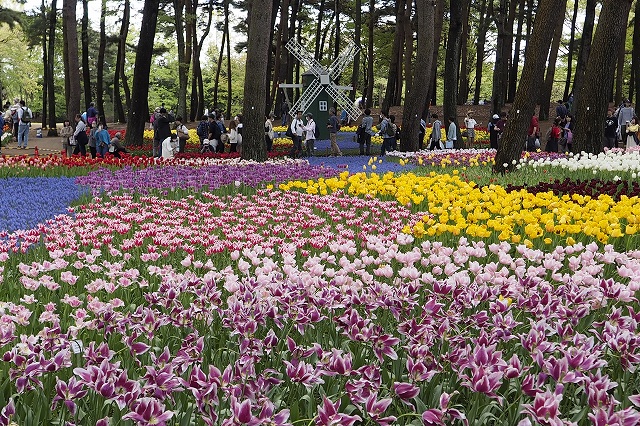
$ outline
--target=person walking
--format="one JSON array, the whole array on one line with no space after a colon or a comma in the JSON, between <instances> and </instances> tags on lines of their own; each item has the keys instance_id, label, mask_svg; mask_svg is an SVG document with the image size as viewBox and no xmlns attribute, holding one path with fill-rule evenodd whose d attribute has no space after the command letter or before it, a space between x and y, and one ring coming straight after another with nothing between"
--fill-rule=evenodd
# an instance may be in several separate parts
<instances>
[{"instance_id":1,"label":"person walking","mask_svg":"<svg viewBox=\"0 0 640 426\"><path fill-rule=\"evenodd\" d=\"M430 139L431 143L429 149L432 150L441 149L442 125L441 121L438 118L438 114L434 113L431 116L433 120L432 129Z\"/></svg>"},{"instance_id":2,"label":"person walking","mask_svg":"<svg viewBox=\"0 0 640 426\"><path fill-rule=\"evenodd\" d=\"M539 142L539 120L536 112L534 110L534 113L530 121L530 122L527 134L526 150L530 152L535 152L540 145Z\"/></svg>"},{"instance_id":3,"label":"person walking","mask_svg":"<svg viewBox=\"0 0 640 426\"><path fill-rule=\"evenodd\" d=\"M231 120L229 124L229 133L230 153L238 152L238 147L242 142L242 134L238 130L238 125L235 120Z\"/></svg>"},{"instance_id":4,"label":"person walking","mask_svg":"<svg viewBox=\"0 0 640 426\"><path fill-rule=\"evenodd\" d=\"M455 123L455 118L453 117L449 117L448 122L447 139L445 148L449 148L452 149L455 147L457 140L457 127Z\"/></svg>"},{"instance_id":5,"label":"person walking","mask_svg":"<svg viewBox=\"0 0 640 426\"><path fill-rule=\"evenodd\" d=\"M86 125L80 114L76 114L75 119L76 126L72 137L75 139L76 145L73 153L74 155L79 154L84 157L86 154L86 146L88 143L88 137L86 131Z\"/></svg>"},{"instance_id":6,"label":"person walking","mask_svg":"<svg viewBox=\"0 0 640 426\"><path fill-rule=\"evenodd\" d=\"M305 135L305 145L307 157L311 157L314 156L315 135L316 131L316 124L311 113L307 113L306 116L307 122L304 127Z\"/></svg>"},{"instance_id":7,"label":"person walking","mask_svg":"<svg viewBox=\"0 0 640 426\"><path fill-rule=\"evenodd\" d=\"M391 151L395 140L395 130L389 119L382 112L380 115L381 121L379 129L378 135L382 137L383 141L380 154L384 156L387 151Z\"/></svg>"},{"instance_id":8,"label":"person walking","mask_svg":"<svg viewBox=\"0 0 640 426\"><path fill-rule=\"evenodd\" d=\"M607 112L607 116L604 123L604 139L603 148L611 149L617 147L617 133L618 123L616 119L613 114L613 112L610 108Z\"/></svg>"},{"instance_id":9,"label":"person walking","mask_svg":"<svg viewBox=\"0 0 640 426\"><path fill-rule=\"evenodd\" d=\"M628 99L624 101L623 106L619 109L618 114L618 128L622 139L626 141L626 134L627 132L626 127L628 122L629 124L635 115L634 109L631 105L630 101Z\"/></svg>"},{"instance_id":10,"label":"person walking","mask_svg":"<svg viewBox=\"0 0 640 426\"><path fill-rule=\"evenodd\" d=\"M552 152L554 153L558 152L559 147L558 142L561 135L561 129L560 124L562 120L561 117L556 117L552 126L549 131L545 149L546 152Z\"/></svg>"},{"instance_id":11,"label":"person walking","mask_svg":"<svg viewBox=\"0 0 640 426\"><path fill-rule=\"evenodd\" d=\"M273 142L275 134L274 135L273 124L274 114L272 113L265 117L265 129L264 127L265 136L264 134L267 153L272 151Z\"/></svg>"},{"instance_id":12,"label":"person walking","mask_svg":"<svg viewBox=\"0 0 640 426\"><path fill-rule=\"evenodd\" d=\"M282 102L281 110L282 126L287 126L289 117L289 113L290 109L288 102L286 100Z\"/></svg>"},{"instance_id":13,"label":"person walking","mask_svg":"<svg viewBox=\"0 0 640 426\"><path fill-rule=\"evenodd\" d=\"M108 151L109 153L110 138L109 134L106 128L105 129L101 123L98 127L96 134L96 149L97 153L101 158L105 158Z\"/></svg>"},{"instance_id":14,"label":"person walking","mask_svg":"<svg viewBox=\"0 0 640 426\"><path fill-rule=\"evenodd\" d=\"M328 121L327 128L329 129L331 149L331 156L342 156L341 150L337 144L337 133L340 127L338 119L336 115L336 112L334 108L331 108L329 111L330 116Z\"/></svg>"},{"instance_id":15,"label":"person walking","mask_svg":"<svg viewBox=\"0 0 640 426\"><path fill-rule=\"evenodd\" d=\"M488 124L488 128L490 139L490 148L498 150L499 131L498 133L497 124L500 118L498 114L493 114L492 119Z\"/></svg>"},{"instance_id":16,"label":"person walking","mask_svg":"<svg viewBox=\"0 0 640 426\"><path fill-rule=\"evenodd\" d=\"M63 147L62 151L63 155L67 157L67 158L72 156L74 147L71 143L70 137L74 134L74 130L70 123L70 120L64 120L62 129L60 130L59 134L62 140L62 147Z\"/></svg>"},{"instance_id":17,"label":"person walking","mask_svg":"<svg viewBox=\"0 0 640 426\"><path fill-rule=\"evenodd\" d=\"M362 118L361 126L363 129L362 137L359 142L360 148L360 155L370 155L371 138L375 133L373 130L373 118L371 115L371 111L368 107L364 112L366 116Z\"/></svg>"},{"instance_id":18,"label":"person walking","mask_svg":"<svg viewBox=\"0 0 640 426\"><path fill-rule=\"evenodd\" d=\"M303 153L302 140L304 129L304 123L302 119L302 111L296 111L296 118L293 119L291 123L291 130L293 134L292 138L293 140L293 146L289 153L289 157L295 158Z\"/></svg>"},{"instance_id":19,"label":"person walking","mask_svg":"<svg viewBox=\"0 0 640 426\"><path fill-rule=\"evenodd\" d=\"M18 120L18 133L17 137L19 149L27 149L29 133L31 123L32 113L30 109L26 105L24 99L19 101L20 107L16 112Z\"/></svg>"},{"instance_id":20,"label":"person walking","mask_svg":"<svg viewBox=\"0 0 640 426\"><path fill-rule=\"evenodd\" d=\"M469 110L465 116L464 121L467 133L467 139L466 148L473 148L475 141L475 126L479 124L473 117L473 111Z\"/></svg>"}]
</instances>

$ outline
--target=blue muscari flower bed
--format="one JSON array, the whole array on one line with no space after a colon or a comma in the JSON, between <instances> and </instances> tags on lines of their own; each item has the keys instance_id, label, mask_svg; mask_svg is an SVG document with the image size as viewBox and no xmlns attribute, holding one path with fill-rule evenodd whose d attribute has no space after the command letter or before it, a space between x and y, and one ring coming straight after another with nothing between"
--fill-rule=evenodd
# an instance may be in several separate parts
<instances>
[{"instance_id":1,"label":"blue muscari flower bed","mask_svg":"<svg viewBox=\"0 0 640 426\"><path fill-rule=\"evenodd\" d=\"M0 179L0 231L13 232L17 230L25 230L34 228L40 223L44 223L58 215L68 213L68 207L75 201L89 193L88 188L80 186L75 183L75 177L21 177L19 178L8 178Z\"/></svg>"},{"instance_id":2,"label":"blue muscari flower bed","mask_svg":"<svg viewBox=\"0 0 640 426\"><path fill-rule=\"evenodd\" d=\"M342 171L347 170L351 173L356 173L364 171L373 172L372 168L368 164L371 156L353 156L331 157L317 156L319 157L311 157L307 158L310 164L316 166L322 166L336 169ZM375 173L397 172L403 172L415 168L415 165L409 164L403 166L396 162L387 160L385 157L378 157L378 159L382 159L382 163L375 161L376 168ZM366 170L363 170L363 166L366 166Z\"/></svg>"}]
</instances>

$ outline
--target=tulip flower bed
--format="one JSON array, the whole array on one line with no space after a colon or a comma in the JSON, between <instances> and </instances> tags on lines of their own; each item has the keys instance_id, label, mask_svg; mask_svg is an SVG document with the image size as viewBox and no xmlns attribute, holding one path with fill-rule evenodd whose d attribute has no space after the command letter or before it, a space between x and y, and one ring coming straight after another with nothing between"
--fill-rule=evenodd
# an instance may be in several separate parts
<instances>
[{"instance_id":1,"label":"tulip flower bed","mask_svg":"<svg viewBox=\"0 0 640 426\"><path fill-rule=\"evenodd\" d=\"M74 167L79 177L67 187L39 184L56 203L73 205L67 214L59 214L29 229L0 231L0 424L119 425L533 425L640 424L639 334L640 251L635 216L640 204L631 181L625 194L597 195L579 191L589 184L560 180L562 191L542 191L546 178L520 189L473 181L491 166L475 157L473 169L440 174L443 165L403 158L413 170L399 174L351 173L341 162L311 165L301 161L279 161L260 165L228 160L196 158L136 164L47 165L42 169L52 173ZM544 169L568 170L550 165L535 167L525 161L513 175L534 175ZM24 177L4 181L18 199L28 192ZM631 180L622 170L600 171L603 188L611 188L616 174ZM72 200L91 190L94 197L81 204ZM384 164L372 159L365 167L379 172Z\"/></svg>"}]
</instances>

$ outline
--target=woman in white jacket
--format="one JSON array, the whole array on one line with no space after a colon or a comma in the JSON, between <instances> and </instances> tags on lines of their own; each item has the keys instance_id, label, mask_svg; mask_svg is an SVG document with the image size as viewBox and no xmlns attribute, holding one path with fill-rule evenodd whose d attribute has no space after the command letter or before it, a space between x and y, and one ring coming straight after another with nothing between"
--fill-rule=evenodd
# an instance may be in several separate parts
<instances>
[{"instance_id":1,"label":"woman in white jacket","mask_svg":"<svg viewBox=\"0 0 640 426\"><path fill-rule=\"evenodd\" d=\"M306 151L308 158L314 155L314 151L316 124L311 113L307 113L306 116L307 120L307 124L303 128L306 133L305 141L306 143Z\"/></svg>"},{"instance_id":2,"label":"woman in white jacket","mask_svg":"<svg viewBox=\"0 0 640 426\"><path fill-rule=\"evenodd\" d=\"M238 130L238 126L235 120L231 120L229 124L229 133L230 151L231 153L235 152L239 152L240 147L242 142L242 134Z\"/></svg>"},{"instance_id":3,"label":"woman in white jacket","mask_svg":"<svg viewBox=\"0 0 640 426\"><path fill-rule=\"evenodd\" d=\"M178 144L177 135L173 133L162 141L161 150L162 148L162 158L165 160L174 158L174 154L178 151L179 147Z\"/></svg>"}]
</instances>

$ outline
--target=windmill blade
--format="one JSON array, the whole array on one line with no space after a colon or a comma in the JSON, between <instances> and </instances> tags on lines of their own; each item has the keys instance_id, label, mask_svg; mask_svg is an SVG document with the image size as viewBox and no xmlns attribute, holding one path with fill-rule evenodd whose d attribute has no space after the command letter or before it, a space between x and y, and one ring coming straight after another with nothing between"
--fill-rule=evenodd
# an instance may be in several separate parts
<instances>
[{"instance_id":1,"label":"windmill blade","mask_svg":"<svg viewBox=\"0 0 640 426\"><path fill-rule=\"evenodd\" d=\"M313 57L309 55L308 51L294 39L290 39L286 45L286 47L294 57L300 61L305 67L309 71L318 77L322 74L326 74L327 70L317 61Z\"/></svg>"},{"instance_id":2,"label":"windmill blade","mask_svg":"<svg viewBox=\"0 0 640 426\"><path fill-rule=\"evenodd\" d=\"M343 71L348 63L352 61L354 56L361 50L353 41L349 41L348 45L346 46L332 64L329 69L329 74L332 81L336 79Z\"/></svg>"},{"instance_id":3,"label":"windmill blade","mask_svg":"<svg viewBox=\"0 0 640 426\"><path fill-rule=\"evenodd\" d=\"M346 111L351 120L357 120L362 113L360 109L352 103L348 96L338 89L336 85L333 82L328 85L325 88L326 91L333 100L337 103L339 107Z\"/></svg>"},{"instance_id":4,"label":"windmill blade","mask_svg":"<svg viewBox=\"0 0 640 426\"><path fill-rule=\"evenodd\" d=\"M297 101L292 107L290 111L290 115L294 118L297 111L306 112L310 105L320 93L322 91L323 87L318 80L313 80L309 86L305 89L300 97Z\"/></svg>"}]
</instances>

